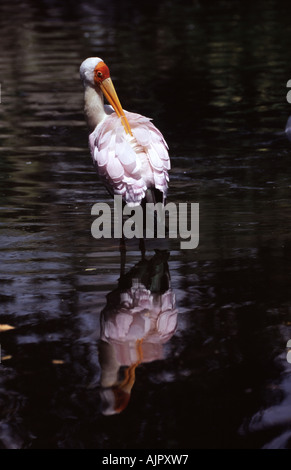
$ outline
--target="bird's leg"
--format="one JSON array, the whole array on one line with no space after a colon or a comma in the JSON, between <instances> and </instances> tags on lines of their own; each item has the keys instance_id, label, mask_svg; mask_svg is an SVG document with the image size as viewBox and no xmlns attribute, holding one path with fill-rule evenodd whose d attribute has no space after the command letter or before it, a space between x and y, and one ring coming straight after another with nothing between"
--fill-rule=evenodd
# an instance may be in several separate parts
<instances>
[{"instance_id":1,"label":"bird's leg","mask_svg":"<svg viewBox=\"0 0 291 470\"><path fill-rule=\"evenodd\" d=\"M123 234L120 240L120 276L123 276L125 272L126 256L126 246L124 236Z\"/></svg>"},{"instance_id":2,"label":"bird's leg","mask_svg":"<svg viewBox=\"0 0 291 470\"><path fill-rule=\"evenodd\" d=\"M141 252L142 260L146 259L145 258L145 253L146 251L145 246L145 242L144 238L140 238L139 244L139 248Z\"/></svg>"}]
</instances>

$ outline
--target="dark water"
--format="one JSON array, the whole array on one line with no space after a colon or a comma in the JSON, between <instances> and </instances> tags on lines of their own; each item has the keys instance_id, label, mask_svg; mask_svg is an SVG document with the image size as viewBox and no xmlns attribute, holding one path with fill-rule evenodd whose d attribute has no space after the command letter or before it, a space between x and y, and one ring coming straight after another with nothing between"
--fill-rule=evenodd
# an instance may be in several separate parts
<instances>
[{"instance_id":1,"label":"dark water","mask_svg":"<svg viewBox=\"0 0 291 470\"><path fill-rule=\"evenodd\" d=\"M291 45L290 7L278 7L275 1L162 2L96 1L81 2L33 1L0 2L0 70L1 92L0 118L1 280L0 448L48 448L139 449L160 448L291 448L291 366L286 359L286 345L291 336L290 144L283 131L291 109L286 100L286 83L291 77L290 51ZM108 195L94 173L87 147L87 132L83 116L83 98L78 69L84 57L101 56L108 64L122 104L127 109L152 117L170 145L172 167L169 201L200 203L200 241L197 250L181 250L178 241L168 240L169 259L163 254L155 258L154 241L147 246L146 261L142 264L137 244L129 243L125 276L120 277L120 254L117 240L95 240L91 234L91 208L95 202L108 201ZM111 415L114 398L124 411ZM149 332L143 342L136 341L139 332Z\"/></svg>"}]
</instances>

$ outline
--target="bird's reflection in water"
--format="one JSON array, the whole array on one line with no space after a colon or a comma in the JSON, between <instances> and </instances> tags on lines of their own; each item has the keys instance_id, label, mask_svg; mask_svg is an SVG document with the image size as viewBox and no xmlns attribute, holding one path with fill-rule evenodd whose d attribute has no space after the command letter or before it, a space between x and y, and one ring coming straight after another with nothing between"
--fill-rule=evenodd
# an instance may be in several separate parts
<instances>
[{"instance_id":1,"label":"bird's reflection in water","mask_svg":"<svg viewBox=\"0 0 291 470\"><path fill-rule=\"evenodd\" d=\"M169 252L156 250L155 256L148 260L143 257L128 273L122 274L119 280L118 287L107 296L107 304L101 314L101 337L100 344L101 386L102 413L106 415L119 413L126 408L130 399L131 391L135 381L135 371L139 364L154 361L163 358L163 345L171 338L175 331L177 323L177 312L175 304L175 297L170 285L170 277L168 265Z\"/></svg>"}]
</instances>

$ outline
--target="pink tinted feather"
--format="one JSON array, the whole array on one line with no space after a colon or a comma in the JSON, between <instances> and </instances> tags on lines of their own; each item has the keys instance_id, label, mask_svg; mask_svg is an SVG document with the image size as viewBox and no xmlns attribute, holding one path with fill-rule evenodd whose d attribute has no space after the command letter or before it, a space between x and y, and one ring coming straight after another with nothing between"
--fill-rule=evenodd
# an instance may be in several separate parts
<instances>
[{"instance_id":1,"label":"pink tinted feather","mask_svg":"<svg viewBox=\"0 0 291 470\"><path fill-rule=\"evenodd\" d=\"M114 182L112 183L119 183L123 180L124 174L124 169L120 162L116 156L112 156L112 158L109 158L109 160L106 166L109 178Z\"/></svg>"},{"instance_id":2,"label":"pink tinted feather","mask_svg":"<svg viewBox=\"0 0 291 470\"><path fill-rule=\"evenodd\" d=\"M93 160L97 167L98 172L107 185L110 186L113 193L122 195L126 203L133 205L138 205L145 196L145 192L149 186L149 175L155 187L163 192L166 198L169 177L167 172L170 168L170 162L168 152L168 147L161 133L151 122L149 118L133 113L125 112L133 134L133 138L125 134L124 129L120 120L115 113L110 114L101 122L89 136L89 144ZM147 175L143 173L142 160L147 160Z\"/></svg>"},{"instance_id":3,"label":"pink tinted feather","mask_svg":"<svg viewBox=\"0 0 291 470\"><path fill-rule=\"evenodd\" d=\"M159 171L163 169L163 162L158 153L155 146L151 145L147 150L147 152L149 156L150 162L152 166L154 169Z\"/></svg>"},{"instance_id":4,"label":"pink tinted feather","mask_svg":"<svg viewBox=\"0 0 291 470\"><path fill-rule=\"evenodd\" d=\"M146 146L150 145L150 134L149 130L146 126L142 125L133 129L133 134L136 139L142 146Z\"/></svg>"}]
</instances>

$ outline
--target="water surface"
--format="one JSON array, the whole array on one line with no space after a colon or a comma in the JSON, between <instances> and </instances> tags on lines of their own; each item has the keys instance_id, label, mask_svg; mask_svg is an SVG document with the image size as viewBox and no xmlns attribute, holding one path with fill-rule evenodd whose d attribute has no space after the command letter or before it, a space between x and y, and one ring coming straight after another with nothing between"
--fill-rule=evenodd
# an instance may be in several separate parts
<instances>
[{"instance_id":1,"label":"water surface","mask_svg":"<svg viewBox=\"0 0 291 470\"><path fill-rule=\"evenodd\" d=\"M291 396L291 366L286 359L286 342L291 338L290 145L283 132L291 107L286 100L286 83L291 77L291 69L287 52L291 46L290 8L279 9L274 1L260 2L164 2L72 1L67 3L27 0L13 3L3 0L0 6L0 64L1 90L0 123L1 281L0 448L182 449L187 448L290 448ZM200 203L200 243L196 250L181 250L178 241L168 240L165 247L170 255L156 259L154 241L147 245L146 261L142 262L137 243L129 243L124 275L120 276L120 257L118 240L95 240L91 234L91 208L95 202L110 200L93 169L87 146L87 131L83 116L83 98L78 69L85 57L101 56L109 65L123 108L152 117L169 143L172 165L169 201ZM146 344L135 343L140 332L148 331ZM112 413L114 399L124 411ZM161 277L153 276L153 265Z\"/></svg>"}]
</instances>

